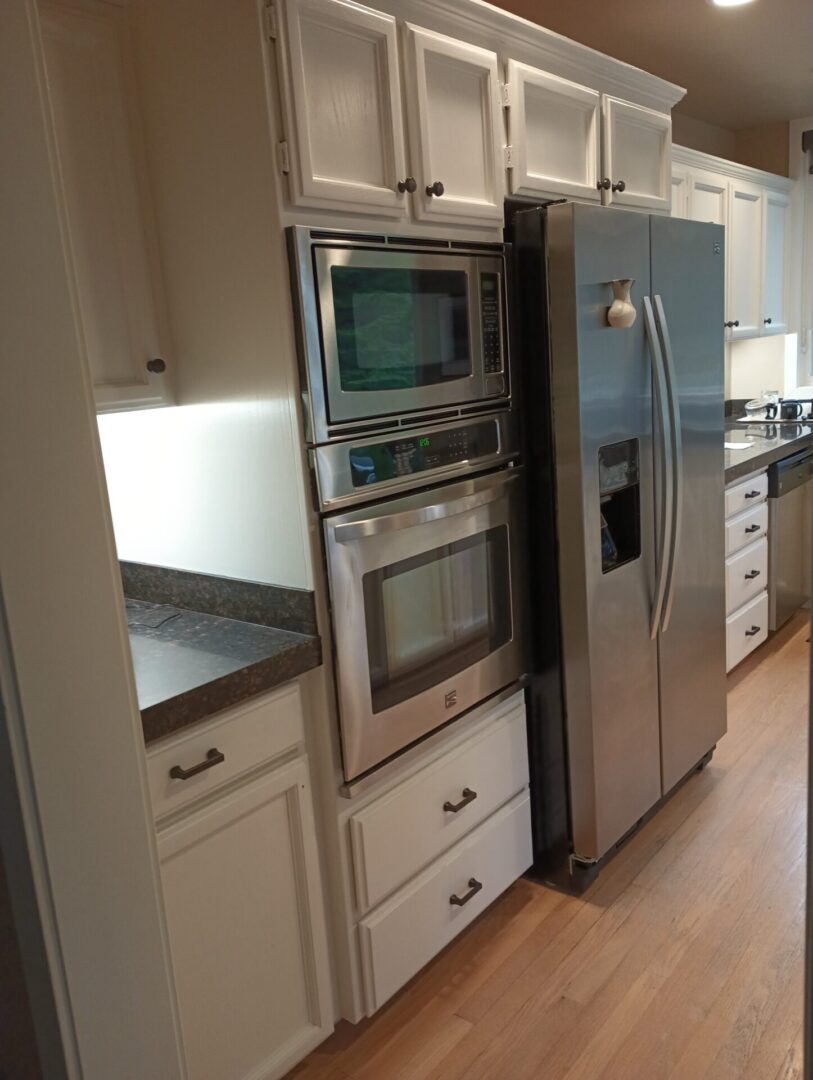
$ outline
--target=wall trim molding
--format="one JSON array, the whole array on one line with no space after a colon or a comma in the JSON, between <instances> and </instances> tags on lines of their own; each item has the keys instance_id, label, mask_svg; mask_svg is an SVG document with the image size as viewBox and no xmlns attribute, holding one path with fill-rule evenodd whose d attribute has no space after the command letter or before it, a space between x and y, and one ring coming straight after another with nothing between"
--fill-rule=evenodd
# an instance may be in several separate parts
<instances>
[{"instance_id":1,"label":"wall trim molding","mask_svg":"<svg viewBox=\"0 0 813 1080\"><path fill-rule=\"evenodd\" d=\"M794 188L794 180L775 174L689 148L673 144L672 151L672 163L683 166L698 168L718 173L766 187L785 194L790 194Z\"/></svg>"}]
</instances>

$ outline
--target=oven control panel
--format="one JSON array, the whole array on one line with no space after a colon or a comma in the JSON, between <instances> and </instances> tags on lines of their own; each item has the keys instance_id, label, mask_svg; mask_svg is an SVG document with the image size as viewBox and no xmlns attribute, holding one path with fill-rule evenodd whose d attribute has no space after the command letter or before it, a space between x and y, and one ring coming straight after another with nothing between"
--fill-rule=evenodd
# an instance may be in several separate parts
<instances>
[{"instance_id":1,"label":"oven control panel","mask_svg":"<svg viewBox=\"0 0 813 1080\"><path fill-rule=\"evenodd\" d=\"M351 480L354 488L361 488L494 455L500 448L498 426L491 420L466 425L400 435L373 443L352 447L348 449Z\"/></svg>"},{"instance_id":2,"label":"oven control panel","mask_svg":"<svg viewBox=\"0 0 813 1080\"><path fill-rule=\"evenodd\" d=\"M481 316L484 370L485 374L500 374L503 369L500 317L500 283L498 274L485 272L480 274Z\"/></svg>"}]
</instances>

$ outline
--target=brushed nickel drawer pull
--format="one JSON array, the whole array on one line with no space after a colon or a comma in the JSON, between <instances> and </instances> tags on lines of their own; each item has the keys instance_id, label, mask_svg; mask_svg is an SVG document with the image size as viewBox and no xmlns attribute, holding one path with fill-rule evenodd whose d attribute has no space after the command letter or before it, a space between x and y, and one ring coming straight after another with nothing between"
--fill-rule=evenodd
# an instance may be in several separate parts
<instances>
[{"instance_id":1,"label":"brushed nickel drawer pull","mask_svg":"<svg viewBox=\"0 0 813 1080\"><path fill-rule=\"evenodd\" d=\"M225 755L215 748L211 748L207 753L205 760L196 765L186 769L179 765L175 765L170 769L169 774L170 778L175 779L186 780L225 761Z\"/></svg>"},{"instance_id":2,"label":"brushed nickel drawer pull","mask_svg":"<svg viewBox=\"0 0 813 1080\"><path fill-rule=\"evenodd\" d=\"M462 791L462 799L457 803L453 803L448 800L443 803L443 811L451 813L457 813L477 798L477 793L468 787L464 787Z\"/></svg>"},{"instance_id":3,"label":"brushed nickel drawer pull","mask_svg":"<svg viewBox=\"0 0 813 1080\"><path fill-rule=\"evenodd\" d=\"M452 894L449 901L451 905L462 907L467 903L483 888L483 884L473 877L468 880L468 891L462 897Z\"/></svg>"}]
</instances>

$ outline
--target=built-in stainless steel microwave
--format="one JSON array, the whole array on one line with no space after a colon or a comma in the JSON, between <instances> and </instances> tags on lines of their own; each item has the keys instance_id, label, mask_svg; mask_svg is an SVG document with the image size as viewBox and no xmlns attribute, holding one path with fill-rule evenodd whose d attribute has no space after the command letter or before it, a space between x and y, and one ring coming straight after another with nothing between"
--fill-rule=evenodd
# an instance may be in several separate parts
<instances>
[{"instance_id":1,"label":"built-in stainless steel microwave","mask_svg":"<svg viewBox=\"0 0 813 1080\"><path fill-rule=\"evenodd\" d=\"M319 230L296 225L288 231L294 302L299 324L298 340L308 443L319 444L369 428L379 429L423 423L436 418L457 417L510 404L506 315L505 248L500 244L483 244Z\"/></svg>"}]
</instances>

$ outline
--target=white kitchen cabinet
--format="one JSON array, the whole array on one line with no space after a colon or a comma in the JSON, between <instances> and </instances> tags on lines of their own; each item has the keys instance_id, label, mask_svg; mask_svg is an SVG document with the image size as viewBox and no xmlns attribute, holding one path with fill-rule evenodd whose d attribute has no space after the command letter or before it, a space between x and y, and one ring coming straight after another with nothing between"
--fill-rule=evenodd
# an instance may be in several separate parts
<instances>
[{"instance_id":1,"label":"white kitchen cabinet","mask_svg":"<svg viewBox=\"0 0 813 1080\"><path fill-rule=\"evenodd\" d=\"M768 595L767 588L768 544L767 471L729 485L725 490L726 540L725 580L726 596L726 669L728 672L766 640L768 633Z\"/></svg>"},{"instance_id":2,"label":"white kitchen cabinet","mask_svg":"<svg viewBox=\"0 0 813 1080\"><path fill-rule=\"evenodd\" d=\"M290 103L295 133L291 148L290 167L295 201L300 205L347 210L352 205L387 216L405 216L408 194L397 186L406 182L405 148L401 104L397 26L394 17L344 0L287 0L284 11Z\"/></svg>"},{"instance_id":3,"label":"white kitchen cabinet","mask_svg":"<svg viewBox=\"0 0 813 1080\"><path fill-rule=\"evenodd\" d=\"M725 227L728 223L728 207L729 185L728 179L703 170L692 170L688 176L688 209L687 216L692 220L717 224Z\"/></svg>"},{"instance_id":4,"label":"white kitchen cabinet","mask_svg":"<svg viewBox=\"0 0 813 1080\"><path fill-rule=\"evenodd\" d=\"M677 166L672 166L672 175L671 217L683 219L689 217L688 206L689 173L687 169Z\"/></svg>"},{"instance_id":5,"label":"white kitchen cabinet","mask_svg":"<svg viewBox=\"0 0 813 1080\"><path fill-rule=\"evenodd\" d=\"M73 3L52 1L39 4L45 71L69 254L83 344L99 410L127 409L168 403L171 396L166 367L166 334L160 313L161 284L144 169L140 125L124 8L91 0Z\"/></svg>"},{"instance_id":6,"label":"white kitchen cabinet","mask_svg":"<svg viewBox=\"0 0 813 1080\"><path fill-rule=\"evenodd\" d=\"M159 832L158 844L171 950L189 1078L197 1080L277 1080L332 1031L327 946L307 761L303 756L201 806Z\"/></svg>"},{"instance_id":7,"label":"white kitchen cabinet","mask_svg":"<svg viewBox=\"0 0 813 1080\"><path fill-rule=\"evenodd\" d=\"M787 259L789 247L790 200L787 194L766 190L764 200L762 306L762 333L767 334L782 334L788 332L787 293Z\"/></svg>"},{"instance_id":8,"label":"white kitchen cabinet","mask_svg":"<svg viewBox=\"0 0 813 1080\"><path fill-rule=\"evenodd\" d=\"M509 184L511 194L546 197L567 196L597 202L602 200L599 186L601 97L597 91L510 59L507 66L510 153Z\"/></svg>"},{"instance_id":9,"label":"white kitchen cabinet","mask_svg":"<svg viewBox=\"0 0 813 1080\"><path fill-rule=\"evenodd\" d=\"M406 24L406 64L410 159L418 187L412 203L417 217L426 220L452 220L457 222L500 224L503 218L504 168L502 159L503 127L500 83L497 58L495 53L414 25Z\"/></svg>"},{"instance_id":10,"label":"white kitchen cabinet","mask_svg":"<svg viewBox=\"0 0 813 1080\"><path fill-rule=\"evenodd\" d=\"M605 204L669 211L671 202L671 115L605 95L602 102L603 118L603 179L611 184L603 193Z\"/></svg>"},{"instance_id":11,"label":"white kitchen cabinet","mask_svg":"<svg viewBox=\"0 0 813 1080\"><path fill-rule=\"evenodd\" d=\"M763 225L764 189L746 181L732 180L729 189L728 281L727 300L727 321L732 339L756 336L763 330L762 300L763 250Z\"/></svg>"}]
</instances>

